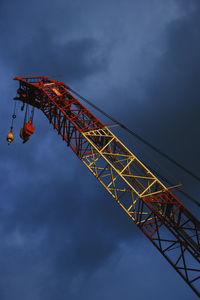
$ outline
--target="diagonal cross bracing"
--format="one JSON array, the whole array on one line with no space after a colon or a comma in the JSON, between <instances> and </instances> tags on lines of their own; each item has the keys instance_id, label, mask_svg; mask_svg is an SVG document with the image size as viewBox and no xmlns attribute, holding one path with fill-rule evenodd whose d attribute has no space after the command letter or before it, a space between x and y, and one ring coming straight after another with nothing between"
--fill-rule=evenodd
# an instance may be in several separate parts
<instances>
[{"instance_id":1,"label":"diagonal cross bracing","mask_svg":"<svg viewBox=\"0 0 200 300\"><path fill-rule=\"evenodd\" d=\"M199 240L200 228L200 223L169 190L117 137L70 93L67 86L61 82L56 81L43 77L34 77L32 78L16 78L19 82L18 96L15 100L20 100L38 108L42 111L67 144L75 153L102 185L153 244L199 297L200 295L200 244Z\"/></svg>"}]
</instances>

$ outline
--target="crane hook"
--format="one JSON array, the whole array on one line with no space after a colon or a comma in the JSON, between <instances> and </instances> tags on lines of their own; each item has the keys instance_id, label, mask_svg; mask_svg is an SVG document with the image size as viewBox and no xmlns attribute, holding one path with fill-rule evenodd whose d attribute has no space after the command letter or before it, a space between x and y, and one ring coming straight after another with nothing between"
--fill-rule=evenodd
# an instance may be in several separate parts
<instances>
[{"instance_id":1,"label":"crane hook","mask_svg":"<svg viewBox=\"0 0 200 300\"><path fill-rule=\"evenodd\" d=\"M10 143L14 140L14 136L12 132L13 127L11 126L10 132L8 133L7 138L8 145L10 145Z\"/></svg>"},{"instance_id":2,"label":"crane hook","mask_svg":"<svg viewBox=\"0 0 200 300\"><path fill-rule=\"evenodd\" d=\"M16 117L16 103L15 101L14 107L14 111L13 111L11 124L10 131L7 136L7 141L9 146L10 144L14 139L14 136L12 130L13 130L13 126L14 120Z\"/></svg>"}]
</instances>

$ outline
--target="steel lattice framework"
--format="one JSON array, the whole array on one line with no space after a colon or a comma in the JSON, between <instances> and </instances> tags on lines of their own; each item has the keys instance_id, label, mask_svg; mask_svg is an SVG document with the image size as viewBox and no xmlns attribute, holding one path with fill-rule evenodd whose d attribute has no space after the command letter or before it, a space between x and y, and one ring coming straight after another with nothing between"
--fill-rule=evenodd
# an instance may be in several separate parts
<instances>
[{"instance_id":1,"label":"steel lattice framework","mask_svg":"<svg viewBox=\"0 0 200 300\"><path fill-rule=\"evenodd\" d=\"M97 179L121 207L143 232L154 245L200 298L200 244L199 240L200 228L200 223L169 190L115 135L71 94L67 85L63 84L62 82L56 81L41 76L39 77L33 77L13 78L19 81L18 97L13 98L38 108L45 114L49 121L75 153Z\"/></svg>"}]
</instances>

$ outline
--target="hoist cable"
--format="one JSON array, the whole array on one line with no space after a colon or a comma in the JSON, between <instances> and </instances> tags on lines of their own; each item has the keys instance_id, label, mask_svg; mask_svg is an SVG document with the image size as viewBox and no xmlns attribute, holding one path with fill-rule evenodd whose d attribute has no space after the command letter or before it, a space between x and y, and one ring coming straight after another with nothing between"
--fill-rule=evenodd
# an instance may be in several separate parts
<instances>
[{"instance_id":1,"label":"hoist cable","mask_svg":"<svg viewBox=\"0 0 200 300\"><path fill-rule=\"evenodd\" d=\"M25 112L24 121L23 127L24 127L27 120L27 116L29 112L28 109L29 108L28 104L26 104L26 108Z\"/></svg>"},{"instance_id":2,"label":"hoist cable","mask_svg":"<svg viewBox=\"0 0 200 300\"><path fill-rule=\"evenodd\" d=\"M16 101L14 104L14 108L12 117L11 126L11 131L13 128L14 119L16 118Z\"/></svg>"},{"instance_id":3,"label":"hoist cable","mask_svg":"<svg viewBox=\"0 0 200 300\"><path fill-rule=\"evenodd\" d=\"M32 123L33 125L34 112L34 107L33 105L31 112L31 117Z\"/></svg>"},{"instance_id":4,"label":"hoist cable","mask_svg":"<svg viewBox=\"0 0 200 300\"><path fill-rule=\"evenodd\" d=\"M147 150L140 141L138 142L135 138L134 136L134 139L131 135L131 137L134 141L134 145L135 143L139 149L144 152L149 159L156 164L161 171L162 172L166 174L168 178L171 178L172 180L177 182L178 184L178 179L165 167L156 159L155 158L152 154L152 153Z\"/></svg>"},{"instance_id":5,"label":"hoist cable","mask_svg":"<svg viewBox=\"0 0 200 300\"><path fill-rule=\"evenodd\" d=\"M176 161L167 154L162 151L143 138L130 129L126 126L108 114L91 102L84 97L79 94L73 90L73 89L68 86L68 89L73 93L91 106L118 125L130 134L135 137L153 150L162 156L175 165L181 169L186 173L200 182L200 177L195 174L191 171L186 168L181 164Z\"/></svg>"},{"instance_id":6,"label":"hoist cable","mask_svg":"<svg viewBox=\"0 0 200 300\"><path fill-rule=\"evenodd\" d=\"M174 176L170 174L168 170L164 169L162 165L156 160L155 159L150 153L146 151L144 147L142 147L142 149L150 158L150 159L156 163L160 170L162 170L169 175L170 175L171 179L173 178L174 181L174 178L177 182L177 180ZM150 166L146 164L147 168L150 170L162 180L168 184L168 185L172 187L176 185L162 175L160 173ZM199 202L193 197L189 195L189 194L182 190L179 190L180 193L190 200L199 207L200 207L200 202ZM141 144L138 144L137 142L138 147L141 148Z\"/></svg>"}]
</instances>

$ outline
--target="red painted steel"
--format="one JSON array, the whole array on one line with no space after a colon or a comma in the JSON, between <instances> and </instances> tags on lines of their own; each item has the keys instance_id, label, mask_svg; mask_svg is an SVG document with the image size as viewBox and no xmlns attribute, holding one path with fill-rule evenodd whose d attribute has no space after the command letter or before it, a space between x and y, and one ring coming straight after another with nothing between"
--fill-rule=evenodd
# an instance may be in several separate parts
<instances>
[{"instance_id":1,"label":"red painted steel","mask_svg":"<svg viewBox=\"0 0 200 300\"><path fill-rule=\"evenodd\" d=\"M68 90L68 87L64 83L56 81L43 77L24 78L18 77L14 80L19 80L20 86L17 91L19 96L14 99L16 100L20 100L25 103L27 103L42 110L54 127L76 154L80 156L89 151L85 145L87 144L80 132L85 132L105 127L105 125L100 121L71 94Z\"/></svg>"},{"instance_id":2,"label":"red painted steel","mask_svg":"<svg viewBox=\"0 0 200 300\"><path fill-rule=\"evenodd\" d=\"M23 141L24 142L28 141L28 140L30 137L34 132L34 126L32 125L32 121L31 119L27 122L29 123L25 122L23 129L22 127L20 131L20 136Z\"/></svg>"},{"instance_id":3,"label":"red painted steel","mask_svg":"<svg viewBox=\"0 0 200 300\"><path fill-rule=\"evenodd\" d=\"M200 260L200 243L199 239L200 223L174 195L169 191L143 199L142 198L143 203L148 207L154 217L153 221L140 224L140 228L156 247L187 283L192 288L196 294L200 297L199 287L200 277L200 270L199 266Z\"/></svg>"},{"instance_id":4,"label":"red painted steel","mask_svg":"<svg viewBox=\"0 0 200 300\"><path fill-rule=\"evenodd\" d=\"M199 267L200 259L200 244L199 240L200 226L199 222L183 205L170 191L159 194L141 198L138 203L136 224L166 259L174 268L193 290L200 298L200 271ZM43 111L49 121L76 154L80 158L87 154L91 154L91 146L81 133L106 127L101 121L100 121L71 94L68 89L68 86L63 83L40 76L38 77L18 77L14 79L19 81L18 97L13 99L20 100L24 103L27 103ZM106 137L95 137L91 137L92 141L97 147L102 148L106 143ZM141 221L142 214L147 211L150 211L145 220Z\"/></svg>"}]
</instances>

